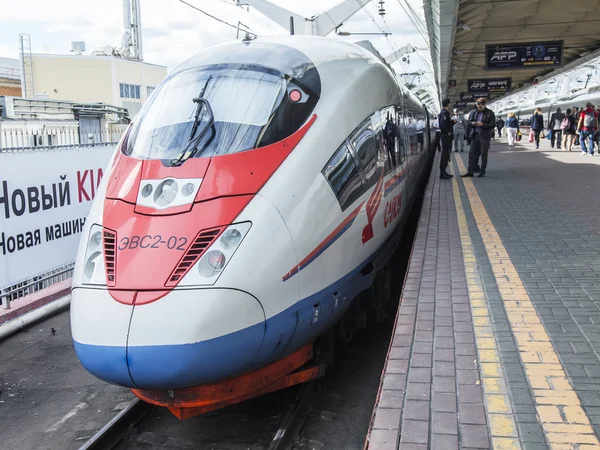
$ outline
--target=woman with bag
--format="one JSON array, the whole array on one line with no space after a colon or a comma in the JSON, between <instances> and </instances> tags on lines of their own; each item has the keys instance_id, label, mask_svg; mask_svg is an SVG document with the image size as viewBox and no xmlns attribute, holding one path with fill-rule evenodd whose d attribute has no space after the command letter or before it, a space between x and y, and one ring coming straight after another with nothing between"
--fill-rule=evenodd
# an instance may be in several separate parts
<instances>
[{"instance_id":1,"label":"woman with bag","mask_svg":"<svg viewBox=\"0 0 600 450\"><path fill-rule=\"evenodd\" d=\"M534 148L539 149L540 139L540 135L543 131L544 125L543 114L541 108L537 107L531 119L531 129L534 133L534 136L536 147ZM530 142L532 142L532 139L530 135Z\"/></svg>"},{"instance_id":2,"label":"woman with bag","mask_svg":"<svg viewBox=\"0 0 600 450\"><path fill-rule=\"evenodd\" d=\"M509 147L515 147L515 138L518 132L518 121L515 116L515 112L510 112L507 119L506 123L506 127L508 136L508 143Z\"/></svg>"}]
</instances>

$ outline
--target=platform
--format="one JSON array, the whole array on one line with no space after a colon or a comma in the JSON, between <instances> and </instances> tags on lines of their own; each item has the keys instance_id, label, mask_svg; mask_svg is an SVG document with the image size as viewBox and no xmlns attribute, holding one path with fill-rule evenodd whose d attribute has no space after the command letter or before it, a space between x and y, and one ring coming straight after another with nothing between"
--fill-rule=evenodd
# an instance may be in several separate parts
<instances>
[{"instance_id":1,"label":"platform","mask_svg":"<svg viewBox=\"0 0 600 450\"><path fill-rule=\"evenodd\" d=\"M437 154L425 199L392 339L366 446L370 450L483 448L536 450L541 449L600 449L600 201L600 156L581 156L579 151L552 150L547 139L537 151L527 141L509 149L504 138L492 142L486 178L440 180ZM453 152L451 164L454 175L466 172L467 154Z\"/></svg>"},{"instance_id":2,"label":"platform","mask_svg":"<svg viewBox=\"0 0 600 450\"><path fill-rule=\"evenodd\" d=\"M2 428L0 448L4 450L46 449L74 450L79 448L86 440L118 413L133 397L130 390L102 382L86 372L77 359L72 342L69 317L69 311L64 311L11 336L0 342L0 421Z\"/></svg>"}]
</instances>

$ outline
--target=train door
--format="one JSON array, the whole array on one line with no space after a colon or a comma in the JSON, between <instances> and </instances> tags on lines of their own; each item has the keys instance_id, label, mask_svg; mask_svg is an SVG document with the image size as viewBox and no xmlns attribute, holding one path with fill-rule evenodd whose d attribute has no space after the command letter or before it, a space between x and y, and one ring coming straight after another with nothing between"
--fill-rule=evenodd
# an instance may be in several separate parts
<instances>
[{"instance_id":1,"label":"train door","mask_svg":"<svg viewBox=\"0 0 600 450\"><path fill-rule=\"evenodd\" d=\"M407 135L409 152L408 155L408 168L410 172L410 185L408 195L412 197L415 183L418 178L418 170L419 148L417 138L417 118L413 111L409 108L405 108L405 114L404 116Z\"/></svg>"}]
</instances>

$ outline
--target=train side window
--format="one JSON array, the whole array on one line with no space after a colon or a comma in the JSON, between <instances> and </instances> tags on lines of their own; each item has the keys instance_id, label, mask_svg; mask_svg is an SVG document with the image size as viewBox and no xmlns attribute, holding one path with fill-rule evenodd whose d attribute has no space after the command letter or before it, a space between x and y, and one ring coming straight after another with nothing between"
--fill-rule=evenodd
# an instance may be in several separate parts
<instances>
[{"instance_id":1,"label":"train side window","mask_svg":"<svg viewBox=\"0 0 600 450\"><path fill-rule=\"evenodd\" d=\"M366 184L364 189L368 189L372 184L376 182L377 176L377 149L375 143L375 138L370 119L367 119L358 129L349 140L351 144L354 148L360 164L364 172Z\"/></svg>"},{"instance_id":2,"label":"train side window","mask_svg":"<svg viewBox=\"0 0 600 450\"><path fill-rule=\"evenodd\" d=\"M406 155L406 144L405 140L406 130L405 130L401 106L397 106L395 109L395 123L397 132L395 139L395 143L397 158L397 164L402 165Z\"/></svg>"},{"instance_id":3,"label":"train side window","mask_svg":"<svg viewBox=\"0 0 600 450\"><path fill-rule=\"evenodd\" d=\"M350 149L345 142L336 152L324 168L322 172L325 177L328 181L338 200L343 211L349 207L362 193L362 182L359 171L354 158Z\"/></svg>"},{"instance_id":4,"label":"train side window","mask_svg":"<svg viewBox=\"0 0 600 450\"><path fill-rule=\"evenodd\" d=\"M416 130L417 134L416 136L418 145L418 149L419 153L423 152L424 150L424 136L425 122L425 118L421 111L419 112L417 116L417 125Z\"/></svg>"},{"instance_id":5,"label":"train side window","mask_svg":"<svg viewBox=\"0 0 600 450\"><path fill-rule=\"evenodd\" d=\"M412 112L413 111L407 111L407 129L408 139L409 143L410 155L416 154L416 129L417 125L416 120Z\"/></svg>"},{"instance_id":6,"label":"train side window","mask_svg":"<svg viewBox=\"0 0 600 450\"><path fill-rule=\"evenodd\" d=\"M385 114L385 108L384 110L376 111L371 117L371 123L373 131L375 142L376 149L378 153L378 160L384 163L383 166L387 162L388 156L385 138L385 124L384 120Z\"/></svg>"},{"instance_id":7,"label":"train side window","mask_svg":"<svg viewBox=\"0 0 600 450\"><path fill-rule=\"evenodd\" d=\"M396 125L394 109L392 108L386 108L381 111L381 122L383 127L382 140L382 148L385 158L387 159L386 172L394 169L398 164L397 146L398 128Z\"/></svg>"}]
</instances>

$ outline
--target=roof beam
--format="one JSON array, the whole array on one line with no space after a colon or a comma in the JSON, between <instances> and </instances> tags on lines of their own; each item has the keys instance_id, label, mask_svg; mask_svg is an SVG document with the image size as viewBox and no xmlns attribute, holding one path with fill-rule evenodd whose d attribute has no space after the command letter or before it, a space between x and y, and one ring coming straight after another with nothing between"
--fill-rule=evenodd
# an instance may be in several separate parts
<instances>
[{"instance_id":1,"label":"roof beam","mask_svg":"<svg viewBox=\"0 0 600 450\"><path fill-rule=\"evenodd\" d=\"M250 6L256 9L285 29L289 29L290 25L290 18L297 25L301 24L305 25L294 29L296 34L309 35L326 36L340 26L357 12L374 0L345 0L326 11L310 18L307 18L292 12L267 0L236 0L236 6Z\"/></svg>"}]
</instances>

